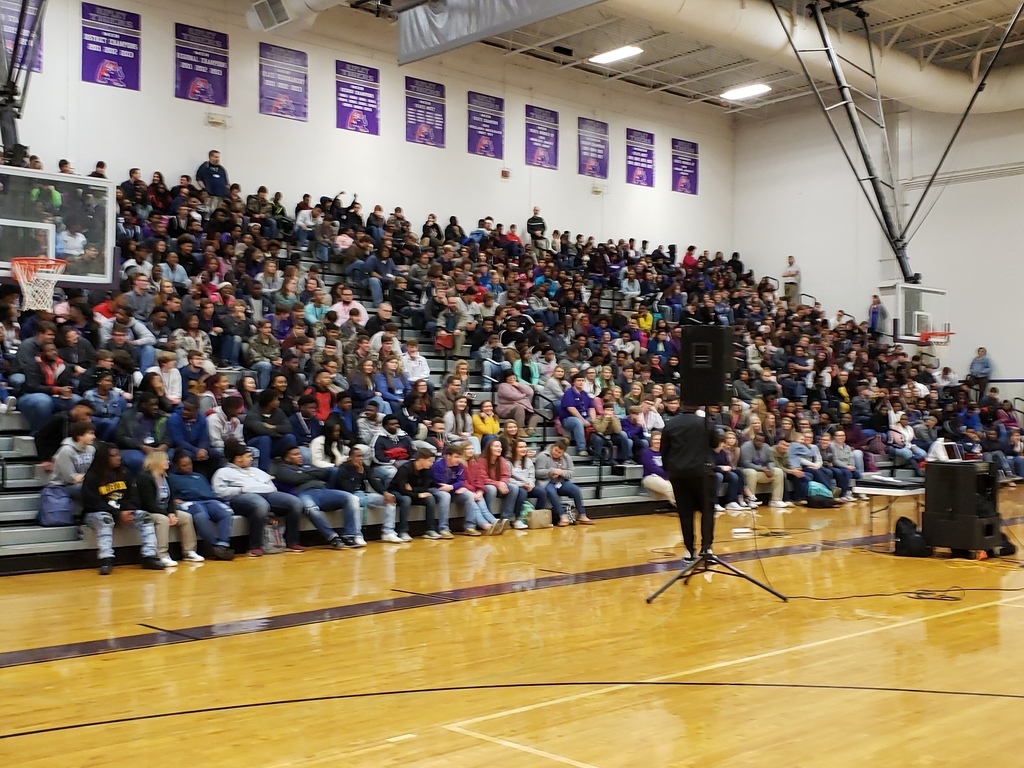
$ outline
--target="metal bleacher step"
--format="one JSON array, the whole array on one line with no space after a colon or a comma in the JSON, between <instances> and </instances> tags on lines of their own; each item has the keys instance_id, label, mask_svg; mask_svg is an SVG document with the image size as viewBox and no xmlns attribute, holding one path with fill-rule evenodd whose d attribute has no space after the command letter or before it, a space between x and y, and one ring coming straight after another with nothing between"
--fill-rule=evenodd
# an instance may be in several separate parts
<instances>
[{"instance_id":1,"label":"metal bleacher step","mask_svg":"<svg viewBox=\"0 0 1024 768\"><path fill-rule=\"evenodd\" d=\"M0 547L0 556L5 557L26 556L50 554L63 554L78 551L85 551L96 548L83 540L75 540L73 541L59 541L23 544Z\"/></svg>"},{"instance_id":2,"label":"metal bleacher step","mask_svg":"<svg viewBox=\"0 0 1024 768\"><path fill-rule=\"evenodd\" d=\"M73 542L79 540L79 526L46 527L32 526L9 526L0 528L0 549L4 549L9 546L24 544L52 543L61 542Z\"/></svg>"},{"instance_id":3,"label":"metal bleacher step","mask_svg":"<svg viewBox=\"0 0 1024 768\"><path fill-rule=\"evenodd\" d=\"M0 434L0 457L7 459L16 458L34 458L36 455L35 442L33 438L29 435Z\"/></svg>"},{"instance_id":4,"label":"metal bleacher step","mask_svg":"<svg viewBox=\"0 0 1024 768\"><path fill-rule=\"evenodd\" d=\"M14 493L0 494L0 514L7 512L22 512L31 511L34 516L39 507L40 499L40 494L37 492L22 492Z\"/></svg>"}]
</instances>

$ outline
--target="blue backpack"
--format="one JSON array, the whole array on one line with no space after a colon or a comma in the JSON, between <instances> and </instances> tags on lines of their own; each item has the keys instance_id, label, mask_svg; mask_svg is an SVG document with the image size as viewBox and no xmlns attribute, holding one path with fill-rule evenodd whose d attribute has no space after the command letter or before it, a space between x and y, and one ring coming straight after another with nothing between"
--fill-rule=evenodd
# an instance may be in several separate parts
<instances>
[{"instance_id":1,"label":"blue backpack","mask_svg":"<svg viewBox=\"0 0 1024 768\"><path fill-rule=\"evenodd\" d=\"M75 512L74 503L65 487L57 485L48 485L43 488L40 495L40 504L36 519L39 525L45 527L58 527L75 525Z\"/></svg>"}]
</instances>

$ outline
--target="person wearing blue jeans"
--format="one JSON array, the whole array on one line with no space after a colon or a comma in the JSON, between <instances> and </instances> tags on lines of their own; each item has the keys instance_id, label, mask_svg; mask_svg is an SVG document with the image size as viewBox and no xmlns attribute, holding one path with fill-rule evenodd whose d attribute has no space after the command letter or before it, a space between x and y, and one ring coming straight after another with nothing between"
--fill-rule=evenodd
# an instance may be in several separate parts
<instances>
[{"instance_id":1,"label":"person wearing blue jeans","mask_svg":"<svg viewBox=\"0 0 1024 768\"><path fill-rule=\"evenodd\" d=\"M18 407L28 421L32 434L38 432L55 413L69 410L83 398L73 393L72 382L74 372L72 367L65 364L57 354L56 346L50 341L40 347L40 354L25 365L23 372L25 379L18 402Z\"/></svg>"},{"instance_id":2,"label":"person wearing blue jeans","mask_svg":"<svg viewBox=\"0 0 1024 768\"><path fill-rule=\"evenodd\" d=\"M258 395L258 405L247 413L243 427L243 433L247 444L259 451L258 467L265 472L269 470L272 458L284 455L287 450L297 445L297 441L288 418L279 407L280 400L278 390L266 389Z\"/></svg>"},{"instance_id":3,"label":"person wearing blue jeans","mask_svg":"<svg viewBox=\"0 0 1024 768\"><path fill-rule=\"evenodd\" d=\"M560 497L572 498L577 510L577 523L584 525L593 525L594 523L587 515L581 492L578 486L571 482L574 470L573 460L566 452L568 445L564 439L560 439L543 452L538 455L535 462L535 470L538 488L545 494L552 509L559 518L557 525L562 528L570 524Z\"/></svg>"},{"instance_id":4,"label":"person wearing blue jeans","mask_svg":"<svg viewBox=\"0 0 1024 768\"><path fill-rule=\"evenodd\" d=\"M114 565L113 533L115 524L133 524L140 534L141 542L142 568L152 570L164 570L165 566L157 556L157 538L152 515L144 511L135 509L137 502L133 481L122 463L120 451L112 443L99 443L93 461L85 475L82 488L82 500L85 524L96 532L101 575L110 575Z\"/></svg>"},{"instance_id":5,"label":"person wearing blue jeans","mask_svg":"<svg viewBox=\"0 0 1024 768\"><path fill-rule=\"evenodd\" d=\"M387 489L396 499L399 511L398 538L402 541L412 541L408 531L409 508L414 504L424 506L426 514L426 528L424 539L449 539L453 538L448 526L448 509L450 502L433 494L434 481L431 468L434 462L434 452L425 448L420 448L413 455L412 459L399 466Z\"/></svg>"},{"instance_id":6,"label":"person wearing blue jeans","mask_svg":"<svg viewBox=\"0 0 1024 768\"><path fill-rule=\"evenodd\" d=\"M481 532L490 533L494 519L487 509L482 490L477 493L468 488L466 483L465 468L462 462L462 447L449 444L445 447L441 458L433 462L430 471L431 477L430 492L438 502L446 526L452 500L457 500L463 505L464 527L464 534L470 536L479 536Z\"/></svg>"},{"instance_id":7,"label":"person wearing blue jeans","mask_svg":"<svg viewBox=\"0 0 1024 768\"><path fill-rule=\"evenodd\" d=\"M572 385L563 395L559 409L559 416L563 431L567 436L571 435L580 457L588 457L585 428L596 414L591 398L583 389L586 378L581 372L573 376Z\"/></svg>"},{"instance_id":8,"label":"person wearing blue jeans","mask_svg":"<svg viewBox=\"0 0 1024 768\"><path fill-rule=\"evenodd\" d=\"M305 549L299 542L299 526L303 512L302 503L297 497L278 491L270 475L252 466L252 450L246 445L232 441L226 444L226 458L228 463L214 474L212 481L213 490L220 500L228 501L234 513L244 516L249 520L249 556L254 557L263 556L263 535L265 526L272 515L284 517L286 522L286 547L289 552L301 553Z\"/></svg>"},{"instance_id":9,"label":"person wearing blue jeans","mask_svg":"<svg viewBox=\"0 0 1024 768\"><path fill-rule=\"evenodd\" d=\"M228 561L234 558L231 542L233 515L231 508L222 501L217 500L209 481L204 475L194 471L192 460L188 453L178 449L174 455L173 470L166 475L173 499L177 507L191 514L194 526L199 535L211 548L215 559Z\"/></svg>"},{"instance_id":10,"label":"person wearing blue jeans","mask_svg":"<svg viewBox=\"0 0 1024 768\"><path fill-rule=\"evenodd\" d=\"M334 474L330 468L315 467L304 462L300 449L296 446L288 449L279 460L273 463L271 473L278 490L296 496L302 504L304 512L316 529L334 549L360 548L367 545L361 534L361 506L357 496L328 486ZM343 511L343 530L340 536L327 522L322 512Z\"/></svg>"},{"instance_id":11,"label":"person wearing blue jeans","mask_svg":"<svg viewBox=\"0 0 1024 768\"><path fill-rule=\"evenodd\" d=\"M400 542L395 532L396 506L396 497L381 486L375 485L363 463L364 458L362 449L354 445L350 450L347 460L337 467L334 484L337 489L345 491L355 496L361 508L361 524L365 522L368 507L383 508L382 541Z\"/></svg>"}]
</instances>

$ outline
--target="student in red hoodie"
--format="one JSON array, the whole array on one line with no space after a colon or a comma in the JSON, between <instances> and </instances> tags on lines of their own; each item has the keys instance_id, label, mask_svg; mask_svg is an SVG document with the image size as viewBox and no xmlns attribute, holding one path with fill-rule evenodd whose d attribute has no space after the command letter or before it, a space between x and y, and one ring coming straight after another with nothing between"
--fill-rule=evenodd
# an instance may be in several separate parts
<instances>
[{"instance_id":1,"label":"student in red hoodie","mask_svg":"<svg viewBox=\"0 0 1024 768\"><path fill-rule=\"evenodd\" d=\"M316 410L316 417L322 421L326 421L332 410L335 395L330 388L332 380L332 376L329 371L321 369L315 374L313 385L307 389L304 394L313 396L316 400L317 405Z\"/></svg>"}]
</instances>

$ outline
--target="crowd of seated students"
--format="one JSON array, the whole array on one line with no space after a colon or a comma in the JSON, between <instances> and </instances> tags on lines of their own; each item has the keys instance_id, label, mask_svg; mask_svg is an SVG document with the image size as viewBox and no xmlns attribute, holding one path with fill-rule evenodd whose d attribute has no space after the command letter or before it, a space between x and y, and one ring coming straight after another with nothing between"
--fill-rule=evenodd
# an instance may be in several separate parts
<instances>
[{"instance_id":1,"label":"crowd of seated students","mask_svg":"<svg viewBox=\"0 0 1024 768\"><path fill-rule=\"evenodd\" d=\"M196 534L214 557L230 559L230 512L249 518L249 553L260 556L268 519L283 519L286 550L301 552L298 526L304 515L332 547L364 547L361 520L367 506L384 509L383 541L409 542L409 507L427 508L427 538L450 538L451 502L461 507L467 536L523 527L523 505L552 508L560 525L592 523L573 475L576 461L643 465L646 487L671 499L659 455L660 429L679 409L680 335L686 324L729 324L742 330L745 347L731 407L710 409L723 440L715 458L725 510L756 506L758 492L768 493L775 507L802 501L812 479L852 501L855 481L881 452L916 466L940 434L1016 467L1021 463L1019 425L990 393L975 407L968 387L986 386L993 367L981 349L965 384L880 341L876 311L864 322L828 320L820 307L782 301L768 277L758 281L738 256L607 240L550 230L536 208L524 236L486 216L468 233L453 216L443 231L432 214L416 229L399 207L389 214L379 205L364 219L359 201L305 196L292 212L262 187L245 199L213 152L196 173L167 190L159 173L147 187L136 168L117 190L120 287L111 293L68 290L54 309L21 314L0 304L5 371L54 483L80 486L86 521L100 533L100 558L109 573L113 524L135 524L142 533L146 567L174 567L166 548L167 528L179 525L186 559L196 559ZM452 350L453 373L436 383L419 349L421 342ZM523 440L545 419L564 436L538 454ZM327 526L324 511L343 513L341 533ZM471 387L471 364L484 375L484 388ZM222 373L227 368L239 372L234 390ZM59 230L61 209L51 212Z\"/></svg>"}]
</instances>

